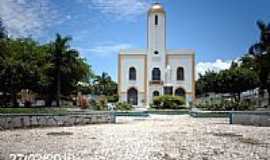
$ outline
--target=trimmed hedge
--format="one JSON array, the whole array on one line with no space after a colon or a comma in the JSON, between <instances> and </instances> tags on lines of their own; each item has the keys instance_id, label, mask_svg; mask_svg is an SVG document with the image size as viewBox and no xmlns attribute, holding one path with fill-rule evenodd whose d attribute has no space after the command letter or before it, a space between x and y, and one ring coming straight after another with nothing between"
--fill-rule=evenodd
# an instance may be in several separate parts
<instances>
[{"instance_id":1,"label":"trimmed hedge","mask_svg":"<svg viewBox=\"0 0 270 160\"><path fill-rule=\"evenodd\" d=\"M163 95L165 96L160 96L154 97L153 102L153 104L151 105L153 108L162 109L177 109L181 108L181 105L185 104L185 100L184 97L168 95Z\"/></svg>"},{"instance_id":2,"label":"trimmed hedge","mask_svg":"<svg viewBox=\"0 0 270 160\"><path fill-rule=\"evenodd\" d=\"M127 103L128 102L119 102L117 103L116 104L116 110L123 111L128 111L133 109L132 105Z\"/></svg>"}]
</instances>

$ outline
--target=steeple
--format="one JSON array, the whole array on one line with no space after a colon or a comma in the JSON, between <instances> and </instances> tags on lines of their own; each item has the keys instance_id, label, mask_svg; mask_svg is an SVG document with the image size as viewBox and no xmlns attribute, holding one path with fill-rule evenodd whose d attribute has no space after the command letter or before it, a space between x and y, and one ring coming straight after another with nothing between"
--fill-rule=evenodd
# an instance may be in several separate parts
<instances>
[{"instance_id":1,"label":"steeple","mask_svg":"<svg viewBox=\"0 0 270 160\"><path fill-rule=\"evenodd\" d=\"M164 53L165 51L165 43L166 36L165 38L166 20L166 13L164 7L159 3L155 3L149 8L148 15L148 35L147 33L148 39L148 48L151 52L155 54Z\"/></svg>"}]
</instances>

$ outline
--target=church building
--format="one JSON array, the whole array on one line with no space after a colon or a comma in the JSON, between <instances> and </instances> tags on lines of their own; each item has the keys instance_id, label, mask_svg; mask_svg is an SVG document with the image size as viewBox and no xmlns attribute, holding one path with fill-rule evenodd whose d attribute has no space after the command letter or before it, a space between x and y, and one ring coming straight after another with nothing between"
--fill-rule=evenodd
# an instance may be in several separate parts
<instances>
[{"instance_id":1,"label":"church building","mask_svg":"<svg viewBox=\"0 0 270 160\"><path fill-rule=\"evenodd\" d=\"M125 101L135 106L142 107L148 107L152 102L154 96L169 95L181 96L185 97L187 103L193 101L195 97L195 51L192 49L166 49L166 13L163 6L159 3L155 3L150 8L148 12L147 33L147 49L134 49L120 50L118 64L118 92L120 101Z\"/></svg>"}]
</instances>

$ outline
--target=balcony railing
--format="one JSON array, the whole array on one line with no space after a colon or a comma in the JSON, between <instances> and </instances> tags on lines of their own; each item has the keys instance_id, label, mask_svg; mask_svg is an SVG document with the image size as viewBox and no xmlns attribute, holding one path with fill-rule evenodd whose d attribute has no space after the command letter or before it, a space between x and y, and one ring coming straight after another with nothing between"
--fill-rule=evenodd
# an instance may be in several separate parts
<instances>
[{"instance_id":1,"label":"balcony railing","mask_svg":"<svg viewBox=\"0 0 270 160\"><path fill-rule=\"evenodd\" d=\"M150 83L148 84L153 85L163 85L165 83L161 80L152 80L148 82Z\"/></svg>"}]
</instances>

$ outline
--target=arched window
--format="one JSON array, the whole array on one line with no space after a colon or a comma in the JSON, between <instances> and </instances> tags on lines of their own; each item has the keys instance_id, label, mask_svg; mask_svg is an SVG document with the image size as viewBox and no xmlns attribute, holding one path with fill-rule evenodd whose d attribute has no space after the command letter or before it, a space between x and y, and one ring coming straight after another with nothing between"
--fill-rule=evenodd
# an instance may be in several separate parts
<instances>
[{"instance_id":1,"label":"arched window","mask_svg":"<svg viewBox=\"0 0 270 160\"><path fill-rule=\"evenodd\" d=\"M153 93L153 97L159 96L159 91L154 91Z\"/></svg>"},{"instance_id":2,"label":"arched window","mask_svg":"<svg viewBox=\"0 0 270 160\"><path fill-rule=\"evenodd\" d=\"M172 95L173 93L173 87L171 86L165 86L164 89L164 95Z\"/></svg>"},{"instance_id":3,"label":"arched window","mask_svg":"<svg viewBox=\"0 0 270 160\"><path fill-rule=\"evenodd\" d=\"M156 55L160 53L156 50L155 52L154 50L154 54L156 54Z\"/></svg>"},{"instance_id":4,"label":"arched window","mask_svg":"<svg viewBox=\"0 0 270 160\"><path fill-rule=\"evenodd\" d=\"M134 67L130 67L132 68L129 68L129 80L136 80L136 69Z\"/></svg>"},{"instance_id":5,"label":"arched window","mask_svg":"<svg viewBox=\"0 0 270 160\"><path fill-rule=\"evenodd\" d=\"M182 67L178 67L177 70L177 80L184 80L184 68Z\"/></svg>"},{"instance_id":6,"label":"arched window","mask_svg":"<svg viewBox=\"0 0 270 160\"><path fill-rule=\"evenodd\" d=\"M175 90L175 96L180 96L185 97L185 90L181 88L179 88Z\"/></svg>"},{"instance_id":7,"label":"arched window","mask_svg":"<svg viewBox=\"0 0 270 160\"><path fill-rule=\"evenodd\" d=\"M138 103L138 91L134 88L130 88L127 92L127 102L132 105L137 105Z\"/></svg>"},{"instance_id":8,"label":"arched window","mask_svg":"<svg viewBox=\"0 0 270 160\"><path fill-rule=\"evenodd\" d=\"M161 80L161 77L160 79L161 75L160 70L159 68L153 68L152 73L152 80Z\"/></svg>"},{"instance_id":9,"label":"arched window","mask_svg":"<svg viewBox=\"0 0 270 160\"><path fill-rule=\"evenodd\" d=\"M158 15L155 15L155 25L158 25Z\"/></svg>"}]
</instances>

